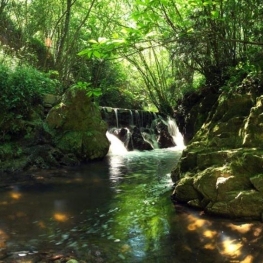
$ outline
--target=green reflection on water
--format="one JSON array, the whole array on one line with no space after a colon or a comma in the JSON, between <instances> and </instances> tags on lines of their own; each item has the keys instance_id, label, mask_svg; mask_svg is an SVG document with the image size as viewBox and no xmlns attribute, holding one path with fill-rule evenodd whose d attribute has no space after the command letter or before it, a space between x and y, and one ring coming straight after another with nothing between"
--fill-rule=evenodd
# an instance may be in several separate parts
<instances>
[{"instance_id":1,"label":"green reflection on water","mask_svg":"<svg viewBox=\"0 0 263 263\"><path fill-rule=\"evenodd\" d=\"M110 237L114 237L116 241L122 242L125 246L125 252L141 259L146 256L148 251L157 251L160 247L160 241L165 235L169 234L169 227L168 216L172 209L170 200L171 182L169 172L176 161L176 154L171 156L166 155L167 159L162 160L163 156L154 155L150 156L135 156L122 160L127 163L126 167L134 166L132 170L127 170L124 176L125 182L121 184L117 184L116 189L117 193L114 200L111 205L116 208L115 212L112 216L112 222L110 226ZM113 165L120 162L119 158L123 157L113 156L111 162ZM113 173L114 182L117 183L118 179Z\"/></svg>"},{"instance_id":2,"label":"green reflection on water","mask_svg":"<svg viewBox=\"0 0 263 263\"><path fill-rule=\"evenodd\" d=\"M54 236L49 234L49 236L56 245L62 245L68 249L73 249L79 253L79 255L90 262L117 262L152 262L151 258L154 257L154 252L161 258L161 253L165 253L164 248L160 254L161 240L169 234L169 214L173 212L173 207L170 201L170 196L172 185L170 177L170 172L180 155L180 152L162 150L159 152L129 153L124 156L110 156L108 160L109 168L109 178L112 191L114 193L108 201L103 206L99 206L95 209L83 211L81 216L82 220L69 230L67 229L57 232L55 225L51 226Z\"/></svg>"}]
</instances>

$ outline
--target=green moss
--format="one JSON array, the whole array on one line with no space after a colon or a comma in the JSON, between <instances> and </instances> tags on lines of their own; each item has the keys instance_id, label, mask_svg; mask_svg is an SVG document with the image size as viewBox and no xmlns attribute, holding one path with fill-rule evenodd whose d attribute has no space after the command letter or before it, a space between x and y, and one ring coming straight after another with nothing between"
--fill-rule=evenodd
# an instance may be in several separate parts
<instances>
[{"instance_id":1,"label":"green moss","mask_svg":"<svg viewBox=\"0 0 263 263\"><path fill-rule=\"evenodd\" d=\"M52 133L54 137L54 143L62 152L76 154L81 160L101 158L107 154L109 147L109 143L106 137L106 132L107 128L106 123L102 120L99 108L93 104L90 97L87 96L85 90L79 90L75 88L70 88L63 96L60 104L50 110L46 120L48 128Z\"/></svg>"},{"instance_id":2,"label":"green moss","mask_svg":"<svg viewBox=\"0 0 263 263\"><path fill-rule=\"evenodd\" d=\"M0 146L0 160L2 161L11 160L15 158L19 158L23 153L23 151L21 147L14 143L5 143Z\"/></svg>"}]
</instances>

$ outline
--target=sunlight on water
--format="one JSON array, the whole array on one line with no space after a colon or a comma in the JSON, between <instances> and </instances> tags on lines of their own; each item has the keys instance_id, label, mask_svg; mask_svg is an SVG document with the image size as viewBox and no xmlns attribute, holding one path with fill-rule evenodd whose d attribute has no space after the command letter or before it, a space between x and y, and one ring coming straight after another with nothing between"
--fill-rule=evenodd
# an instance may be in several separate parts
<instances>
[{"instance_id":1,"label":"sunlight on water","mask_svg":"<svg viewBox=\"0 0 263 263\"><path fill-rule=\"evenodd\" d=\"M16 199L20 199L22 195L21 193L15 192L11 192L10 194L11 198Z\"/></svg>"},{"instance_id":2,"label":"sunlight on water","mask_svg":"<svg viewBox=\"0 0 263 263\"><path fill-rule=\"evenodd\" d=\"M54 219L57 221L61 222L65 222L69 219L67 215L65 214L59 213L55 213L54 215Z\"/></svg>"},{"instance_id":3,"label":"sunlight on water","mask_svg":"<svg viewBox=\"0 0 263 263\"><path fill-rule=\"evenodd\" d=\"M170 177L170 172L181 156L181 152L175 147L141 152L137 151L116 153L107 155L104 160L89 163L73 169L57 170L57 174L63 175L59 182L51 183L47 180L39 186L15 187L1 193L0 197L3 203L8 201L8 205L0 205L0 253L2 248L7 250L10 255L25 255L22 260L2 259L0 254L0 262L10 263L17 262L39 262L27 258L27 251L40 251L44 253L51 251L64 254L74 251L78 257L78 262L132 263L186 263L190 262L207 263L237 262L242 263L263 263L262 247L263 241L262 233L263 229L261 222L240 223L225 219L206 216L203 211L190 209L179 204L173 205L170 200L173 184ZM12 193L21 193L19 198L12 197ZM46 171L49 177L51 171Z\"/></svg>"},{"instance_id":4,"label":"sunlight on water","mask_svg":"<svg viewBox=\"0 0 263 263\"><path fill-rule=\"evenodd\" d=\"M170 228L167 213L172 207L170 202L166 203L167 199L160 199L161 194L169 198L169 194L172 188L172 184L170 176L170 171L172 163L180 156L180 152L176 151L173 147L165 150L156 149L156 150L143 152L137 151L128 152L124 155L122 154L109 156L110 172L110 178L117 194L114 200L114 205L115 209L110 220L106 222L109 237L112 237L117 240L122 244L121 252L120 256L124 258L129 262L149 262L149 252L154 253L160 250L160 240L170 234ZM163 211L160 212L160 205ZM152 175L151 179L148 178Z\"/></svg>"}]
</instances>

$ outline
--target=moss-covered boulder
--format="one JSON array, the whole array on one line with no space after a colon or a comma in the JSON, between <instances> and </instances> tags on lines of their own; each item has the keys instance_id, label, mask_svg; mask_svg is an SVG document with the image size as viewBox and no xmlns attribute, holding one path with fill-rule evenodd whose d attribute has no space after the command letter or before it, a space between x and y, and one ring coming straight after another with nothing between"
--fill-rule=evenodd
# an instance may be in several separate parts
<instances>
[{"instance_id":1,"label":"moss-covered boulder","mask_svg":"<svg viewBox=\"0 0 263 263\"><path fill-rule=\"evenodd\" d=\"M99 108L92 102L91 98L86 95L86 91L81 89L71 88L65 92L60 103L52 108L49 112L46 119L47 126L53 137L53 142L58 149L65 153L73 153L81 160L91 160L103 158L107 153L109 149L109 142L106 136L107 127L106 123L102 120Z\"/></svg>"},{"instance_id":2,"label":"moss-covered boulder","mask_svg":"<svg viewBox=\"0 0 263 263\"><path fill-rule=\"evenodd\" d=\"M173 200L186 203L191 206L198 207L208 212L213 214L235 218L258 219L263 221L263 129L263 95L256 95L252 92L243 94L237 93L222 93L215 104L211 109L206 120L201 127L183 153L179 162L172 172L172 178L175 183L175 188L172 197Z\"/></svg>"}]
</instances>

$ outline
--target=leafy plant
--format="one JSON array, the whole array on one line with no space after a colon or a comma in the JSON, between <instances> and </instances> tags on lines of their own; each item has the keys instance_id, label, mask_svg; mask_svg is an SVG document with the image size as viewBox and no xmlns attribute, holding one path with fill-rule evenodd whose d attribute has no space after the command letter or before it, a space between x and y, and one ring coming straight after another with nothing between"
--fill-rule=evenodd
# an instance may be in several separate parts
<instances>
[{"instance_id":1,"label":"leafy plant","mask_svg":"<svg viewBox=\"0 0 263 263\"><path fill-rule=\"evenodd\" d=\"M17 67L13 69L0 65L0 88L1 96L0 105L1 109L0 120L0 125L2 137L4 139L8 138L9 134L19 134L22 130L26 130L25 121L30 119L30 115L34 107L41 103L42 97L44 93L51 92L53 93L57 86L57 82L50 79L44 74L31 67Z\"/></svg>"},{"instance_id":2,"label":"leafy plant","mask_svg":"<svg viewBox=\"0 0 263 263\"><path fill-rule=\"evenodd\" d=\"M83 82L78 82L71 87L75 88L79 89L84 90L86 91L86 95L91 98L95 100L101 96L102 94L102 92L100 88L93 88L91 87L91 83Z\"/></svg>"}]
</instances>

